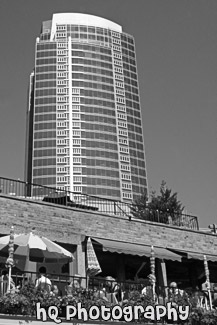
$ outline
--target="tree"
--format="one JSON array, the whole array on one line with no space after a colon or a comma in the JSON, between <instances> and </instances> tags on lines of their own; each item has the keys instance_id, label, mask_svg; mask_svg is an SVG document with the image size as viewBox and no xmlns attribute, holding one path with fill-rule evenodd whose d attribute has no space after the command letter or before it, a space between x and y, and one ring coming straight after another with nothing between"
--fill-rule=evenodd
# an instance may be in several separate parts
<instances>
[{"instance_id":1,"label":"tree","mask_svg":"<svg viewBox=\"0 0 217 325\"><path fill-rule=\"evenodd\" d=\"M152 193L149 201L146 193L142 194L142 196L135 201L131 211L134 216L135 217L146 220L158 222L177 224L180 220L184 207L177 197L177 192L172 193L172 189L170 189L166 186L166 182L162 181L160 188L160 194L156 196L156 192L154 190Z\"/></svg>"},{"instance_id":2,"label":"tree","mask_svg":"<svg viewBox=\"0 0 217 325\"><path fill-rule=\"evenodd\" d=\"M144 192L140 197L133 202L131 209L131 213L132 213L134 217L141 219L147 220L147 212L149 208L148 197L147 192Z\"/></svg>"},{"instance_id":3,"label":"tree","mask_svg":"<svg viewBox=\"0 0 217 325\"><path fill-rule=\"evenodd\" d=\"M149 208L154 210L158 210L162 212L166 212L178 214L182 213L184 209L184 207L178 199L177 196L177 192L173 193L172 194L172 189L170 189L166 186L166 182L162 181L160 188L160 195L156 196L155 192L152 192L151 196L151 200L149 204Z\"/></svg>"}]
</instances>

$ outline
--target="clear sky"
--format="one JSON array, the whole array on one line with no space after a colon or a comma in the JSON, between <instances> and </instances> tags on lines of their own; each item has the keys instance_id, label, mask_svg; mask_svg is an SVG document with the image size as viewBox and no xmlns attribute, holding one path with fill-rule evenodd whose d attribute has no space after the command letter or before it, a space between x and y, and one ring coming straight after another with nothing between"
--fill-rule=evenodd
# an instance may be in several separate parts
<instances>
[{"instance_id":1,"label":"clear sky","mask_svg":"<svg viewBox=\"0 0 217 325\"><path fill-rule=\"evenodd\" d=\"M217 172L217 64L217 0L72 0L0 0L0 25L1 35L0 70L0 176L24 179L25 130L28 78L34 66L34 53L35 39L39 35L42 21L51 19L53 13L64 12L78 12L96 15L109 19L123 26L124 31L134 35L136 44L144 134L146 153L148 181L150 190L158 190L162 180L166 181L168 186L176 193L186 208L188 213L198 215L201 228L211 223L217 223Z\"/></svg>"}]
</instances>

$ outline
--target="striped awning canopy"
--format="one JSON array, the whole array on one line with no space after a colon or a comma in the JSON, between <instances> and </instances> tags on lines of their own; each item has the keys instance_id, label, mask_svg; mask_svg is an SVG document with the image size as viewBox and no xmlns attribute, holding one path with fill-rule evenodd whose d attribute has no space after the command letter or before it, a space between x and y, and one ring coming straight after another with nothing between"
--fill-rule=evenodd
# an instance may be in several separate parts
<instances>
[{"instance_id":1,"label":"striped awning canopy","mask_svg":"<svg viewBox=\"0 0 217 325\"><path fill-rule=\"evenodd\" d=\"M151 247L151 245L134 244L132 243L124 242L98 238L91 238L93 239L98 243L102 245L102 247L103 251L116 252L114 253L125 254L143 256L145 256L150 257ZM154 246L154 250L155 256L156 258L170 260L177 261L181 261L182 257L182 256L171 251L165 248L162 248Z\"/></svg>"},{"instance_id":2,"label":"striped awning canopy","mask_svg":"<svg viewBox=\"0 0 217 325\"><path fill-rule=\"evenodd\" d=\"M95 252L90 237L89 237L87 241L87 269L86 269L88 277L89 276L95 276L97 274L102 272L101 268L100 266Z\"/></svg>"}]
</instances>

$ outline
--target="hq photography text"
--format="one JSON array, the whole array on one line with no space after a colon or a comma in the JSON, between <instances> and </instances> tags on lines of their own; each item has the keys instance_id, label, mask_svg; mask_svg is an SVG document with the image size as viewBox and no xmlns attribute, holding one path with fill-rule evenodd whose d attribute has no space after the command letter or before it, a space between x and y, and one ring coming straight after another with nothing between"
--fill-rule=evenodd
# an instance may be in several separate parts
<instances>
[{"instance_id":1,"label":"hq photography text","mask_svg":"<svg viewBox=\"0 0 217 325\"><path fill-rule=\"evenodd\" d=\"M70 321L74 319L83 321L94 320L112 321L120 320L124 320L125 322L129 322L138 320L142 318L153 321L159 321L165 316L168 320L177 321L185 321L188 319L190 310L189 306L180 306L174 307L170 301L166 306L161 305L151 306L151 305L144 307L140 305L134 306L129 306L121 307L117 305L112 307L100 306L92 306L88 309L83 308L81 303L77 303L77 306L67 305L66 308L66 313L65 320ZM57 306L50 306L47 310L39 305L41 304L37 302L36 307L36 319L45 322L51 320L58 324L62 323L62 318L59 317L59 312Z\"/></svg>"}]
</instances>

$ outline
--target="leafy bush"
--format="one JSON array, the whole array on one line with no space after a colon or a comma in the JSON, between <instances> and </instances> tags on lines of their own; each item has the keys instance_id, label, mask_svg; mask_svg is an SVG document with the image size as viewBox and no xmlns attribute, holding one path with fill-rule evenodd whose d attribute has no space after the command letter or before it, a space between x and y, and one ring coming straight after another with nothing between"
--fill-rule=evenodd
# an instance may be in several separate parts
<instances>
[{"instance_id":1,"label":"leafy bush","mask_svg":"<svg viewBox=\"0 0 217 325\"><path fill-rule=\"evenodd\" d=\"M189 320L191 325L216 325L217 323L217 311L216 309L210 310L208 311L202 308L195 308L193 309L192 309Z\"/></svg>"},{"instance_id":2,"label":"leafy bush","mask_svg":"<svg viewBox=\"0 0 217 325\"><path fill-rule=\"evenodd\" d=\"M112 304L105 299L99 296L94 290L81 288L79 289L73 289L70 295L61 297L58 297L50 293L36 289L33 283L30 282L21 288L18 292L5 294L4 296L0 297L0 307L1 313L7 314L35 316L35 307L37 302L40 302L41 306L46 309L50 306L54 305L58 307L60 316L64 317L65 315L66 306L69 305L75 306L79 303L88 310L92 305L99 306L104 305L111 308ZM189 298L189 296L184 294L183 296L170 296L170 301L175 305L191 305L191 310L190 317L188 321L188 325L217 325L217 310L215 309L208 311L202 308L195 308L195 304L193 299ZM155 306L155 302L152 294L143 295L137 290L129 292L128 298L122 302L122 307L141 305L144 309L149 305ZM150 321L141 316L137 322L144 323L150 323Z\"/></svg>"}]
</instances>

